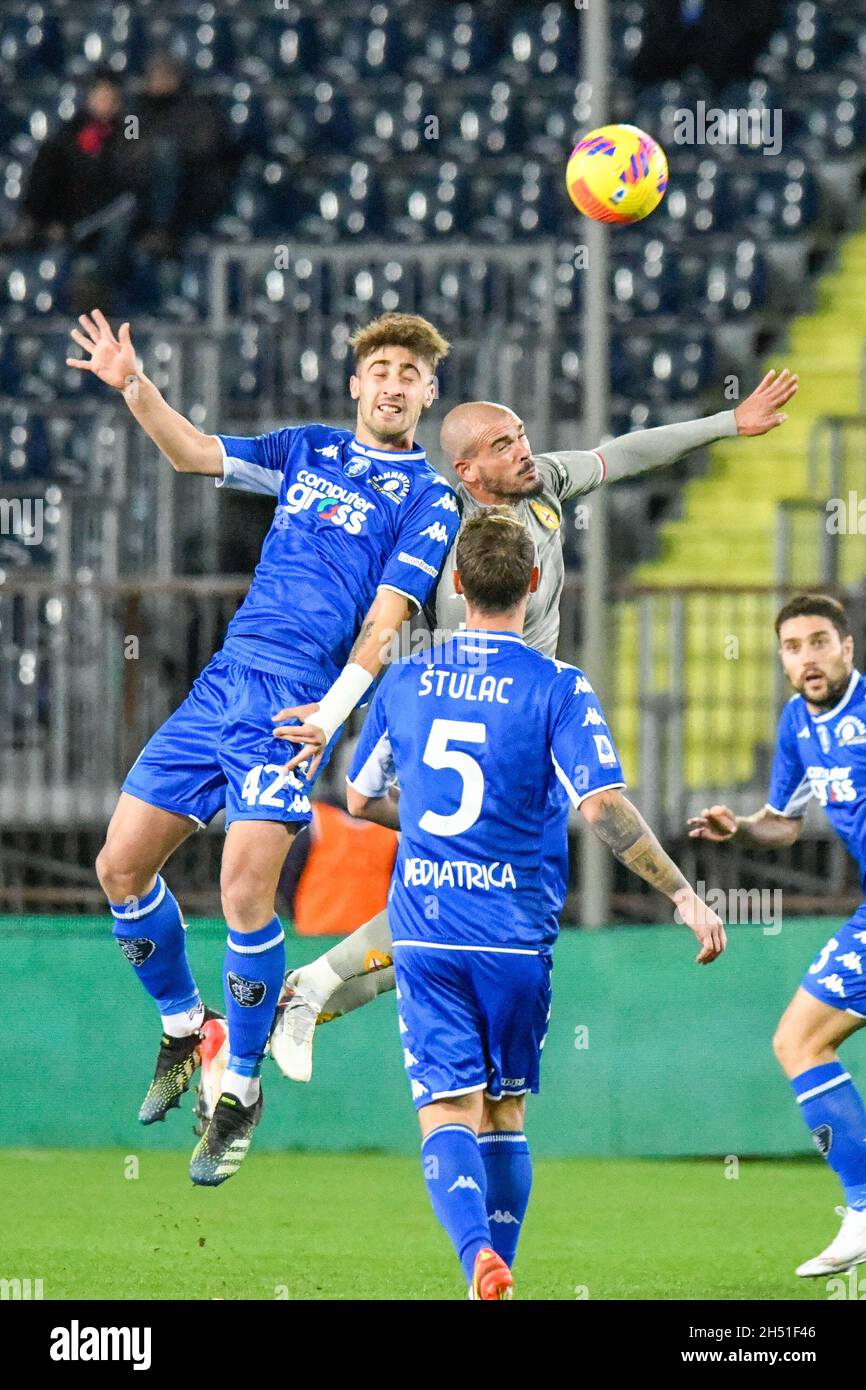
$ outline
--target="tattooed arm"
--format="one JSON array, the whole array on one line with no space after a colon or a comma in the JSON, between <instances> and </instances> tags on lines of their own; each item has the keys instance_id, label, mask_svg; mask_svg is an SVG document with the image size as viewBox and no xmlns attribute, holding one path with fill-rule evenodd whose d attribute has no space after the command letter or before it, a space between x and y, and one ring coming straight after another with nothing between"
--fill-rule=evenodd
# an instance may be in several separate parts
<instances>
[{"instance_id":1,"label":"tattooed arm","mask_svg":"<svg viewBox=\"0 0 866 1390\"><path fill-rule=\"evenodd\" d=\"M594 831L626 867L666 896L675 904L679 915L695 934L701 947L696 961L702 964L712 962L726 947L726 936L721 919L704 904L688 883L682 872L664 850L653 832L633 804L620 791L613 789L588 796L580 804L581 812Z\"/></svg>"},{"instance_id":2,"label":"tattooed arm","mask_svg":"<svg viewBox=\"0 0 866 1390\"><path fill-rule=\"evenodd\" d=\"M311 778L318 767L327 744L386 664L391 643L410 613L410 605L406 595L382 586L378 590L361 626L346 665L321 702L283 709L273 719L280 726L273 731L275 738L304 745L286 765L287 771L312 757L308 774ZM285 725L284 720L296 718L302 723Z\"/></svg>"}]
</instances>

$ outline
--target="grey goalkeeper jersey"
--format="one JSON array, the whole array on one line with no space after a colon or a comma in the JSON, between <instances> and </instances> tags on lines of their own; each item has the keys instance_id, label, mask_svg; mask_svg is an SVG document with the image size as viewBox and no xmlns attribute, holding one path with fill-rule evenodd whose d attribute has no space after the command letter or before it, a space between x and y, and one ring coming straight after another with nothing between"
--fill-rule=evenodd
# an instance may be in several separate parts
<instances>
[{"instance_id":1,"label":"grey goalkeeper jersey","mask_svg":"<svg viewBox=\"0 0 866 1390\"><path fill-rule=\"evenodd\" d=\"M611 482L675 462L678 458L717 439L738 433L733 410L697 420L682 422L617 437L594 451L565 451L534 456L534 462L545 486L537 497L519 500L515 509L536 543L540 573L538 589L529 596L524 631L526 643L549 657L555 657L559 632L559 608L564 580L564 562L562 544L563 503L595 490L606 477ZM456 539L446 559L435 593L435 615L437 636L441 638L465 624L465 597L456 593L453 583L457 543ZM455 484L464 520L482 508L462 483Z\"/></svg>"}]
</instances>

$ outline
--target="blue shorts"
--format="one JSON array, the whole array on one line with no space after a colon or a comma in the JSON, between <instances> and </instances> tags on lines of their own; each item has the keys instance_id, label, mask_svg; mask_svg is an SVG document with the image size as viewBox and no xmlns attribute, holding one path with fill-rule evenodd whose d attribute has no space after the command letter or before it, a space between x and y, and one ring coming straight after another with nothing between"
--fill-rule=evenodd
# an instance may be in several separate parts
<instances>
[{"instance_id":1,"label":"blue shorts","mask_svg":"<svg viewBox=\"0 0 866 1390\"><path fill-rule=\"evenodd\" d=\"M217 654L199 675L186 699L153 735L126 776L122 790L150 804L206 824L225 806L227 825L239 819L307 823L311 820L309 793L312 784L303 773L303 765L285 776L281 770L301 746L274 739L272 716L282 708L320 701L323 692L295 678L264 673ZM324 768L336 739L329 745L319 769Z\"/></svg>"},{"instance_id":2,"label":"blue shorts","mask_svg":"<svg viewBox=\"0 0 866 1390\"><path fill-rule=\"evenodd\" d=\"M818 955L802 980L802 987L809 993L826 1004L866 1020L866 904L865 902L828 942Z\"/></svg>"},{"instance_id":3,"label":"blue shorts","mask_svg":"<svg viewBox=\"0 0 866 1390\"><path fill-rule=\"evenodd\" d=\"M551 1013L550 956L399 944L394 948L399 1024L406 1068L416 1109L436 1101L482 1089L492 1099L538 1091L541 1054Z\"/></svg>"}]
</instances>

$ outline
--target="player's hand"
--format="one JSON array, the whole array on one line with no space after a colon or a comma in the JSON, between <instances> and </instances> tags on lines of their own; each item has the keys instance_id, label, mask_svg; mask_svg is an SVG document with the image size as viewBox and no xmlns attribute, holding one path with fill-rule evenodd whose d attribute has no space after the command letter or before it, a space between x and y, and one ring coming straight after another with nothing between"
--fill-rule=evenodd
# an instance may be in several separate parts
<instances>
[{"instance_id":1,"label":"player's hand","mask_svg":"<svg viewBox=\"0 0 866 1390\"><path fill-rule=\"evenodd\" d=\"M316 725L304 722L308 716L319 709L319 702L295 707L287 707L273 716L274 723L279 723L290 718L299 719L300 723L274 729L274 738L304 745L301 751L292 758L285 766L286 771L291 770L313 757L306 774L308 779L312 779L319 767L326 747L326 741L324 731Z\"/></svg>"},{"instance_id":2,"label":"player's hand","mask_svg":"<svg viewBox=\"0 0 866 1390\"><path fill-rule=\"evenodd\" d=\"M694 933L700 945L700 949L696 958L696 964L710 964L726 949L727 939L724 925L720 917L689 887L676 894L674 899L679 917Z\"/></svg>"},{"instance_id":3,"label":"player's hand","mask_svg":"<svg viewBox=\"0 0 866 1390\"><path fill-rule=\"evenodd\" d=\"M728 807L717 805L711 808L704 808L700 815L688 819L689 837L703 839L716 843L720 843L730 840L737 831L737 818Z\"/></svg>"},{"instance_id":4,"label":"player's hand","mask_svg":"<svg viewBox=\"0 0 866 1390\"><path fill-rule=\"evenodd\" d=\"M66 366L91 372L107 385L122 390L128 378L138 372L138 363L132 342L128 323L121 324L117 338L100 309L94 309L91 315L81 314L78 321L83 331L72 329L69 337L90 356L78 359L66 358Z\"/></svg>"},{"instance_id":5,"label":"player's hand","mask_svg":"<svg viewBox=\"0 0 866 1390\"><path fill-rule=\"evenodd\" d=\"M796 395L800 378L785 368L778 373L774 370L770 370L759 385L734 411L739 436L761 436L783 424L788 417L783 408Z\"/></svg>"}]
</instances>

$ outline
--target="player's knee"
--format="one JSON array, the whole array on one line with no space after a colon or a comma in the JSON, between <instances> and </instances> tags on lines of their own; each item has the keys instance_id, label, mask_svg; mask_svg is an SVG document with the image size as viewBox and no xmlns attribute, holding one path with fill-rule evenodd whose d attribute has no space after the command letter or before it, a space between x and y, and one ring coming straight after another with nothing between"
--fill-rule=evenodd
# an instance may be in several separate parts
<instances>
[{"instance_id":1,"label":"player's knee","mask_svg":"<svg viewBox=\"0 0 866 1390\"><path fill-rule=\"evenodd\" d=\"M95 863L97 879L110 902L119 903L131 896L139 896L142 888L142 869L130 863L127 857L118 851L109 841L100 850Z\"/></svg>"},{"instance_id":2,"label":"player's knee","mask_svg":"<svg viewBox=\"0 0 866 1390\"><path fill-rule=\"evenodd\" d=\"M485 1128L499 1132L521 1132L524 1127L525 1101L523 1097L509 1097L495 1102L487 1101L485 1105Z\"/></svg>"},{"instance_id":3,"label":"player's knee","mask_svg":"<svg viewBox=\"0 0 866 1390\"><path fill-rule=\"evenodd\" d=\"M221 902L223 915L229 926L239 930L255 930L264 925L274 913L273 895L265 885L257 881L255 877L234 874L221 881Z\"/></svg>"},{"instance_id":4,"label":"player's knee","mask_svg":"<svg viewBox=\"0 0 866 1390\"><path fill-rule=\"evenodd\" d=\"M781 1023L775 1031L772 1042L773 1051L776 1058L783 1070L790 1074L792 1069L796 1069L803 1049L803 1039L788 1025Z\"/></svg>"}]
</instances>

